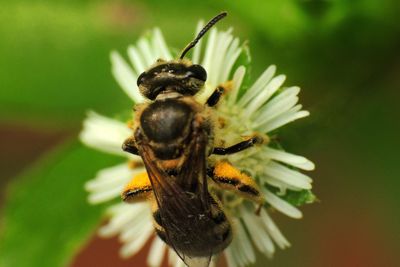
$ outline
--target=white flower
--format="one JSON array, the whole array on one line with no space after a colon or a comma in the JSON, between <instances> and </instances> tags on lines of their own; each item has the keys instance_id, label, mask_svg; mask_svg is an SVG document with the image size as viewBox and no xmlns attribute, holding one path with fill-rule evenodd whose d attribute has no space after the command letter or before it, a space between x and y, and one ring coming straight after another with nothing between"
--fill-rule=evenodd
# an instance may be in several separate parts
<instances>
[{"instance_id":1,"label":"white flower","mask_svg":"<svg viewBox=\"0 0 400 267\"><path fill-rule=\"evenodd\" d=\"M246 71L244 66L234 67L243 51L238 39L231 35L232 30L218 31L214 28L210 32L205 45L202 40L192 51L192 62L200 64L206 69L208 76L204 90L196 96L197 100L203 103L218 85L229 80L233 81L231 90L217 107L216 114L225 121L225 127L218 130L216 137L223 136L226 145L241 141L242 137L257 132L266 134L292 121L309 115L308 111L301 111L301 105L297 105L299 87L282 87L285 79L284 75L275 76L276 68L271 65L248 90L243 90L242 82ZM249 173L261 187L267 202L271 207L293 218L302 218L301 211L283 199L287 191L298 192L311 189L311 179L296 169L313 170L315 165L304 157L291 154L272 147L267 144L228 156L229 160L238 168ZM90 180L85 187L89 194L89 202L95 204L119 198L123 188L134 175L145 170L139 158L122 152L121 143L133 133L127 123L104 117L94 112L89 112L80 136L83 143L93 148L117 155L126 155L127 161L119 165L100 170L94 179ZM224 251L229 267L245 266L256 261L254 247L268 257L274 255L275 245L282 249L291 246L270 217L266 208L262 208L259 216L255 214L255 205L237 196L227 192L222 192L225 208L232 217L232 222L235 229L233 243ZM110 221L100 229L100 235L106 236L118 235L123 243L121 254L125 258L138 252L149 239L153 238L148 258L148 266L160 266L163 256L168 250L170 266L185 266L173 250L168 248L154 233L150 208L147 203L129 204L121 203L112 205L108 210ZM151 32L150 36L141 38L136 45L128 48L129 63L116 52L111 52L112 71L117 81L126 94L137 104L145 100L135 84L138 76L159 58L169 60L174 59L165 43L160 30L156 29ZM202 27L199 23L196 33Z\"/></svg>"}]
</instances>

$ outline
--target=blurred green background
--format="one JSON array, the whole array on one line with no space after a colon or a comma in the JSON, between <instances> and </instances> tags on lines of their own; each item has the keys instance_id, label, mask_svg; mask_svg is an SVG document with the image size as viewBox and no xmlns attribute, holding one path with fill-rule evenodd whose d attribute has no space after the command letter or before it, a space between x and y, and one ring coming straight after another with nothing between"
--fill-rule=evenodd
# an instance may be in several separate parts
<instances>
[{"instance_id":1,"label":"blurred green background","mask_svg":"<svg viewBox=\"0 0 400 267\"><path fill-rule=\"evenodd\" d=\"M92 109L109 116L131 108L131 102L118 87L110 72L109 52L114 48L125 54L127 46L135 41L147 29L157 26L161 27L168 43L180 50L191 38L198 20L210 18L221 10L228 10L229 16L217 27L226 28L233 26L241 40L248 40L253 58L252 73L253 81L269 64L277 64L279 73L287 74L287 85L302 86L301 101L312 116L292 124L280 132L280 140L289 151L305 155L316 163L317 169L311 175L314 179L314 190L321 202L302 208L306 217L299 222L274 213L274 218L292 244L291 249L277 252L273 260L259 259L258 266L400 266L400 232L400 155L400 104L400 2L387 0L378 1L312 0L305 1L282 0L265 1L259 0L215 1L207 0L191 2L181 0L159 1L98 1L0 0L0 208L0 266L140 266L136 263L146 255L140 255L128 261L117 260L117 240L102 240L92 236L104 207L88 206L82 184L100 168L116 163L119 159L83 147L75 140L86 111Z\"/></svg>"}]
</instances>

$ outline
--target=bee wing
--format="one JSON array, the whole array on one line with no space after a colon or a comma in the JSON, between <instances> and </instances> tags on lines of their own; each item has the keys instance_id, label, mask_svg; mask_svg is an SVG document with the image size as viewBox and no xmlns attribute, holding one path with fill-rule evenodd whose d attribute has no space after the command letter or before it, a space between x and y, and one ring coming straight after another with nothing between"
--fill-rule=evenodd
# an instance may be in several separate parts
<instances>
[{"instance_id":1,"label":"bee wing","mask_svg":"<svg viewBox=\"0 0 400 267\"><path fill-rule=\"evenodd\" d=\"M208 240L213 238L212 231L204 232L204 230L214 226L214 223L211 218L210 197L208 193L206 175L206 134L196 132L192 133L193 137L187 148L188 154L176 178L170 177L163 169L159 168L157 164L154 160L154 155L152 150L148 144L142 143L139 150L146 167L158 205L160 214L161 224L165 231L167 243L171 246L182 260L189 266L204 267L208 266L213 252L207 247L199 247L199 244L206 244ZM202 256L196 256L188 255L189 252L201 251Z\"/></svg>"},{"instance_id":2,"label":"bee wing","mask_svg":"<svg viewBox=\"0 0 400 267\"><path fill-rule=\"evenodd\" d=\"M185 151L186 153L186 159L183 164L176 178L177 183L179 184L182 189L188 192L193 192L200 200L205 210L209 210L210 206L207 180L206 171L206 154L207 136L203 132L199 131L195 131L192 135L191 141Z\"/></svg>"}]
</instances>

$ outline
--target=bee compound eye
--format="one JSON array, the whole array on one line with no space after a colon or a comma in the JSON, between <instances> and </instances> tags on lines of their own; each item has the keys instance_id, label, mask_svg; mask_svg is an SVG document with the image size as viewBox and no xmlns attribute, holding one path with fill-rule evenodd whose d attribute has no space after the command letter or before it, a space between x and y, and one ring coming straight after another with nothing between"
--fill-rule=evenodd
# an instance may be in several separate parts
<instances>
[{"instance_id":1,"label":"bee compound eye","mask_svg":"<svg viewBox=\"0 0 400 267\"><path fill-rule=\"evenodd\" d=\"M205 81L206 81L207 78L207 74L205 70L201 65L195 64L189 67L189 71L193 74L192 77L194 77L200 80Z\"/></svg>"},{"instance_id":2,"label":"bee compound eye","mask_svg":"<svg viewBox=\"0 0 400 267\"><path fill-rule=\"evenodd\" d=\"M137 86L138 86L142 83L144 82L145 78L146 72L144 72L140 74L137 80Z\"/></svg>"}]
</instances>

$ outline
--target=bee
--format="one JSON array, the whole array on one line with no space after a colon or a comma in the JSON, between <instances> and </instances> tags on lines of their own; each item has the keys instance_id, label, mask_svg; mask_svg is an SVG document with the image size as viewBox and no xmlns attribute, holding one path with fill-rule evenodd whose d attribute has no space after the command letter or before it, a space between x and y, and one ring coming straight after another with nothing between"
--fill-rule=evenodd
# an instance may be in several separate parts
<instances>
[{"instance_id":1,"label":"bee","mask_svg":"<svg viewBox=\"0 0 400 267\"><path fill-rule=\"evenodd\" d=\"M233 191L260 204L264 201L254 180L225 160L221 160L212 164L207 160L211 154L224 155L235 153L264 142L263 138L257 135L227 148L214 146L214 125L212 117L212 110L227 89L224 85L219 85L204 104L199 103L194 97L203 87L207 78L207 72L201 65L193 64L184 57L214 24L226 16L227 12L222 12L209 21L193 41L186 46L178 59L169 61L161 59L138 77L137 84L141 94L150 101L135 107L135 119L133 125L133 135L122 144L123 150L141 157L147 172L138 175L126 186L122 193L122 200L132 203L149 199L153 201L153 217L156 234L175 251L187 266L208 266L212 256L224 250L232 240L232 226L219 200L209 190L209 181L224 189Z\"/></svg>"}]
</instances>

